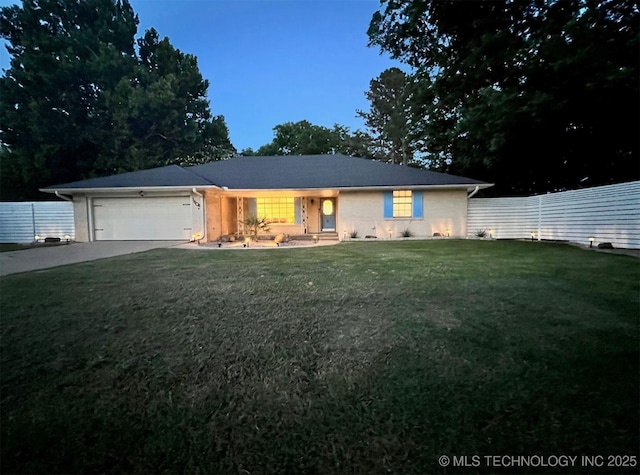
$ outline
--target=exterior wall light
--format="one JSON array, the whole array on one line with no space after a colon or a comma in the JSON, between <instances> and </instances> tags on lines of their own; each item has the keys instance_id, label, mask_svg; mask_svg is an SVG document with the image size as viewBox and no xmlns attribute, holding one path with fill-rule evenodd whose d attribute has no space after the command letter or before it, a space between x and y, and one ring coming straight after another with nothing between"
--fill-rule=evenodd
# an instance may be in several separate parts
<instances>
[{"instance_id":1,"label":"exterior wall light","mask_svg":"<svg viewBox=\"0 0 640 475\"><path fill-rule=\"evenodd\" d=\"M595 241L595 237L591 236L588 238L589 242L589 247L592 248L593 246L593 242Z\"/></svg>"}]
</instances>

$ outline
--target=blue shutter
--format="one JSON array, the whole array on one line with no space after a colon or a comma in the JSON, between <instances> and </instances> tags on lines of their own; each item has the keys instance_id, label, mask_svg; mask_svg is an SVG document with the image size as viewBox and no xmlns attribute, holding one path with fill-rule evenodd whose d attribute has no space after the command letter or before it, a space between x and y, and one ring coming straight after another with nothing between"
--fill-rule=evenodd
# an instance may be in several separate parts
<instances>
[{"instance_id":1,"label":"blue shutter","mask_svg":"<svg viewBox=\"0 0 640 475\"><path fill-rule=\"evenodd\" d=\"M389 219L393 218L393 192L391 191L387 191L389 192L384 192L384 217L385 219Z\"/></svg>"},{"instance_id":2,"label":"blue shutter","mask_svg":"<svg viewBox=\"0 0 640 475\"><path fill-rule=\"evenodd\" d=\"M422 191L413 191L412 194L413 218L423 218L423 195Z\"/></svg>"}]
</instances>

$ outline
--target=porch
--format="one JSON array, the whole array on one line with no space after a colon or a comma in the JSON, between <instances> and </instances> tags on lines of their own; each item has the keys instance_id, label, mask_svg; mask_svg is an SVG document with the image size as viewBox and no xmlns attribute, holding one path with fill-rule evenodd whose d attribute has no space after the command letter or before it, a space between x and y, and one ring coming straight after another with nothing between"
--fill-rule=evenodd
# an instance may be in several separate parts
<instances>
[{"instance_id":1,"label":"porch","mask_svg":"<svg viewBox=\"0 0 640 475\"><path fill-rule=\"evenodd\" d=\"M245 236L249 231L244 221L251 216L264 218L269 230L265 235L270 236L285 234L304 240L307 235L310 240L315 234L320 239L339 239L337 232L338 192L334 190L319 190L305 193L288 191L284 192L261 191L237 193L222 191L206 191L205 196L206 222L206 241L211 242L216 241L224 236Z\"/></svg>"}]
</instances>

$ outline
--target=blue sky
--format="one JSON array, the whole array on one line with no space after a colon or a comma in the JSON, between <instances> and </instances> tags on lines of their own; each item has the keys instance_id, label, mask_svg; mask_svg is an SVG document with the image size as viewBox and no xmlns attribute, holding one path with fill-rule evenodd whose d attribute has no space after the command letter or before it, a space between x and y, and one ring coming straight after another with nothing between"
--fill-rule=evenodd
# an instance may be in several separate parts
<instances>
[{"instance_id":1,"label":"blue sky","mask_svg":"<svg viewBox=\"0 0 640 475\"><path fill-rule=\"evenodd\" d=\"M209 94L212 113L224 115L229 127L231 140L238 150L248 147L256 148L273 140L273 126L281 123L306 119L315 124L330 127L336 123L356 129L363 127L362 119L356 118L356 109L369 109L365 94L371 80L387 68L401 65L375 48L368 48L366 31L372 14L379 8L379 0L129 0L140 20L138 36L151 26L157 29L161 37L169 37L172 44L183 52L196 55L202 75L210 81ZM0 59L0 68L8 68L8 56L4 47ZM17 2L1 0L0 5L13 4Z\"/></svg>"}]
</instances>

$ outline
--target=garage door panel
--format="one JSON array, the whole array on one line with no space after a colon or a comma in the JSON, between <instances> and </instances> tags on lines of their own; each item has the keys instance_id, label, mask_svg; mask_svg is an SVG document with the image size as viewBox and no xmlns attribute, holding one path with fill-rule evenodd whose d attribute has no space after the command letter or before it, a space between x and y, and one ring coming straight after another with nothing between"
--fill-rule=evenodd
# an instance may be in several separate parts
<instances>
[{"instance_id":1,"label":"garage door panel","mask_svg":"<svg viewBox=\"0 0 640 475\"><path fill-rule=\"evenodd\" d=\"M192 232L192 218L190 202L190 197L180 197L107 198L94 199L94 224L96 240L189 240Z\"/></svg>"}]
</instances>

